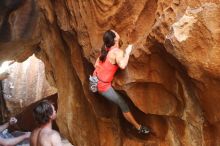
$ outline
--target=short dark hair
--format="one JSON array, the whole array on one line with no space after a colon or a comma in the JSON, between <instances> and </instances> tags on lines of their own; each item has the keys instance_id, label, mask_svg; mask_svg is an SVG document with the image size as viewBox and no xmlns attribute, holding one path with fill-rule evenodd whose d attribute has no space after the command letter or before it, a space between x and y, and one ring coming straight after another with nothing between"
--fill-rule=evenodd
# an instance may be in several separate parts
<instances>
[{"instance_id":1,"label":"short dark hair","mask_svg":"<svg viewBox=\"0 0 220 146\"><path fill-rule=\"evenodd\" d=\"M50 119L50 117L53 113L52 103L46 100L42 100L44 101L40 101L33 110L33 115L35 119L38 123L38 124L42 125L48 123Z\"/></svg>"}]
</instances>

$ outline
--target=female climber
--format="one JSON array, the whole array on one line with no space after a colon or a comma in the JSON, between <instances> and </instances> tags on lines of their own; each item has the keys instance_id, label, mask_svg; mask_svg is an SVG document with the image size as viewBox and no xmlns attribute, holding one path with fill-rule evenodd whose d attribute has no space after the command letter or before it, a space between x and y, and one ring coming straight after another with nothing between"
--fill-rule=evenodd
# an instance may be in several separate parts
<instances>
[{"instance_id":1,"label":"female climber","mask_svg":"<svg viewBox=\"0 0 220 146\"><path fill-rule=\"evenodd\" d=\"M112 30L108 30L104 33L103 38L103 43L104 43L101 49L101 54L96 61L95 65L95 69L93 73L93 75L97 76L98 80L98 92L108 100L113 102L119 106L123 113L123 115L127 121L128 121L137 129L139 133L144 134L146 134L150 132L149 128L139 124L134 118L127 104L121 96L112 88L111 83L113 79L114 75L118 68L125 69L128 63L129 57L132 50L132 45L128 45L128 46L125 51L125 52L119 49L121 47L122 43L122 42L119 35L116 31Z\"/></svg>"}]
</instances>

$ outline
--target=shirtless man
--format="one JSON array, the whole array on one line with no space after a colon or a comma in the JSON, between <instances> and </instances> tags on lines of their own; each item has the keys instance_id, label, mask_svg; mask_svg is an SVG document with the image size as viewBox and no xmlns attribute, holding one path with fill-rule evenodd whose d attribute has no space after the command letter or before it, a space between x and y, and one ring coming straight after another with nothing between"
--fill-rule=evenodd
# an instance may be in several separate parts
<instances>
[{"instance_id":1,"label":"shirtless man","mask_svg":"<svg viewBox=\"0 0 220 146\"><path fill-rule=\"evenodd\" d=\"M42 101L34 108L33 113L35 119L38 123L39 125L39 127L34 130L31 135L31 140L30 145L33 146L60 146L62 145L61 140L61 138L58 132L52 129L52 121L55 120L56 116L56 112L54 107L50 102L43 100L45 101Z\"/></svg>"}]
</instances>

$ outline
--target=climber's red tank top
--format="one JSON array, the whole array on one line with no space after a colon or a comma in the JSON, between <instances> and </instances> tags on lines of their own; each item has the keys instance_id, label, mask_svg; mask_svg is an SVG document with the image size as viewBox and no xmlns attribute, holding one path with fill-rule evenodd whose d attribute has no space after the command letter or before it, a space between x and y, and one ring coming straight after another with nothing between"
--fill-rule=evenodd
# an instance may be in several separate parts
<instances>
[{"instance_id":1,"label":"climber's red tank top","mask_svg":"<svg viewBox=\"0 0 220 146\"><path fill-rule=\"evenodd\" d=\"M107 56L106 55L106 60L103 62L100 61L97 66L93 74L97 76L99 80L98 83L98 91L100 92L104 92L108 90L111 86L111 83L113 79L114 75L116 72L118 68L118 65L112 64L110 63L109 58L109 52ZM108 52L115 50L119 48L117 48L113 48Z\"/></svg>"}]
</instances>

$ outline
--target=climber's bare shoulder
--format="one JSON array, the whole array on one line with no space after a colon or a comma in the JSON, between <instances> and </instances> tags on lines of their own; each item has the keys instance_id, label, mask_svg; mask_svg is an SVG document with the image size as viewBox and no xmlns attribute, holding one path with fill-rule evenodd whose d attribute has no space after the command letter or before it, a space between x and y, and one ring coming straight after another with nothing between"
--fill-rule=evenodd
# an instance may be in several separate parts
<instances>
[{"instance_id":1,"label":"climber's bare shoulder","mask_svg":"<svg viewBox=\"0 0 220 146\"><path fill-rule=\"evenodd\" d=\"M119 49L113 49L115 50L111 50L108 55L109 55L109 60L112 64L116 64L118 58L121 57L123 57L123 51ZM121 59L122 58L120 58L120 59Z\"/></svg>"}]
</instances>

